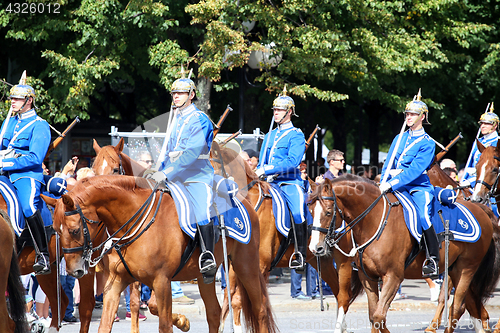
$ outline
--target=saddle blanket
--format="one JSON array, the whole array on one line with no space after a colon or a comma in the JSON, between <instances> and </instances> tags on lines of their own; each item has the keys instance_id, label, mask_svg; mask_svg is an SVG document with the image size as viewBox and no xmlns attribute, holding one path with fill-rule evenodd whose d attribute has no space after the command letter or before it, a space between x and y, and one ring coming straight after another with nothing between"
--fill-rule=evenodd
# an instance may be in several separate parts
<instances>
[{"instance_id":1,"label":"saddle blanket","mask_svg":"<svg viewBox=\"0 0 500 333\"><path fill-rule=\"evenodd\" d=\"M216 194L214 200L217 206L219 213L223 215L225 224L228 232L227 236L247 245L251 238L251 224L250 217L244 205L239 199L231 195L228 199ZM197 230L196 225L196 221L192 205L189 201L189 197L185 186L179 182L167 182L166 184L172 194L176 207L179 218L179 223L182 230L193 239L194 239ZM219 225L218 216L214 215L214 224Z\"/></svg>"},{"instance_id":2,"label":"saddle blanket","mask_svg":"<svg viewBox=\"0 0 500 333\"><path fill-rule=\"evenodd\" d=\"M7 212L11 221L12 226L17 236L20 236L25 226L25 221L21 206L18 199L16 189L10 181L8 177L2 175L0 178L0 192L4 199L7 205Z\"/></svg>"},{"instance_id":3,"label":"saddle blanket","mask_svg":"<svg viewBox=\"0 0 500 333\"><path fill-rule=\"evenodd\" d=\"M444 232L444 226L437 211L441 210L443 215L443 219L449 221L449 228L453 235L455 241L459 241L473 243L477 241L481 235L481 229L476 219L470 211L463 205L456 202L452 203L448 206L442 205L438 200L438 194L436 193L433 203L433 211L432 224L437 234ZM405 222L412 236L420 243L422 235L422 228L420 220L417 216L417 211L414 203L410 195L407 191L401 192L395 190L394 194L403 206Z\"/></svg>"},{"instance_id":4,"label":"saddle blanket","mask_svg":"<svg viewBox=\"0 0 500 333\"><path fill-rule=\"evenodd\" d=\"M281 190L277 184L270 183L270 187L269 191L271 195L272 199L273 214L275 218L275 222L277 230L284 236L287 237L291 226L291 217L287 205L286 201Z\"/></svg>"}]
</instances>

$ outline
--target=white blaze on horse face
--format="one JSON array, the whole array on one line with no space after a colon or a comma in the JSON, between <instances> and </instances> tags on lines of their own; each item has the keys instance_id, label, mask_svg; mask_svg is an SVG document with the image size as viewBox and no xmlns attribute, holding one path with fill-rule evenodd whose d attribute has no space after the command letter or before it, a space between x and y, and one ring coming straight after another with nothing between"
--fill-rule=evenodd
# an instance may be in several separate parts
<instances>
[{"instance_id":1,"label":"white blaze on horse face","mask_svg":"<svg viewBox=\"0 0 500 333\"><path fill-rule=\"evenodd\" d=\"M313 226L317 227L321 227L321 223L320 218L322 216L323 208L319 200L316 200L313 213ZM320 232L314 229L311 233L311 239L309 245L309 249L312 253L316 253L316 247L319 242L319 238Z\"/></svg>"},{"instance_id":2,"label":"white blaze on horse face","mask_svg":"<svg viewBox=\"0 0 500 333\"><path fill-rule=\"evenodd\" d=\"M476 180L476 185L475 185L473 194L471 198L472 201L477 200L479 193L479 192L481 189L481 181L484 181L486 173L486 166L491 162L487 161L481 166L480 175L481 175L479 179Z\"/></svg>"},{"instance_id":3,"label":"white blaze on horse face","mask_svg":"<svg viewBox=\"0 0 500 333\"><path fill-rule=\"evenodd\" d=\"M106 173L104 173L107 166L108 165L106 159L103 159L103 160L100 172L99 173L100 175L104 175Z\"/></svg>"}]
</instances>

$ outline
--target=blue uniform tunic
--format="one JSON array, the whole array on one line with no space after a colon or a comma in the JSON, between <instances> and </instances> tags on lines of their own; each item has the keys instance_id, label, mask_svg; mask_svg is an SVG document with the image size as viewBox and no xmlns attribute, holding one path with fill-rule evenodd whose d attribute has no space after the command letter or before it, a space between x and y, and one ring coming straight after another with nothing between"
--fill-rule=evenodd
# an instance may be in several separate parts
<instances>
[{"instance_id":1,"label":"blue uniform tunic","mask_svg":"<svg viewBox=\"0 0 500 333\"><path fill-rule=\"evenodd\" d=\"M274 182L279 185L284 194L294 219L295 223L299 224L305 221L306 213L304 195L304 183L300 175L299 166L305 151L305 138L301 130L293 126L292 121L284 124L280 125L265 136L260 153L259 163L258 168L263 168L266 175L278 175Z\"/></svg>"},{"instance_id":2,"label":"blue uniform tunic","mask_svg":"<svg viewBox=\"0 0 500 333\"><path fill-rule=\"evenodd\" d=\"M465 167L464 174L461 180L468 180L471 185L471 189L473 189L475 185L476 179L476 170L475 168L479 160L481 153L478 149L475 141L471 152L471 156L472 156ZM478 141L486 147L492 146L496 147L499 137L496 131L488 134L478 139L480 140Z\"/></svg>"},{"instance_id":3,"label":"blue uniform tunic","mask_svg":"<svg viewBox=\"0 0 500 333\"><path fill-rule=\"evenodd\" d=\"M41 186L44 182L42 164L50 143L51 138L49 125L46 121L37 116L35 109L31 109L10 119L9 123L6 129L0 149L13 149L18 157L4 159L2 171L8 173L9 178L15 187L18 195L23 212L26 217L30 217L35 213L37 209L41 210L42 204L40 197L40 190Z\"/></svg>"},{"instance_id":4,"label":"blue uniform tunic","mask_svg":"<svg viewBox=\"0 0 500 333\"><path fill-rule=\"evenodd\" d=\"M381 179L384 179L384 174L389 173L388 182L393 190L408 191L416 204L416 208L419 212L422 227L426 230L431 227L432 208L432 204L434 188L426 172L431 166L434 159L435 149L435 144L423 128L415 131L407 130L403 135L392 165L388 165L390 160L388 158L384 164L382 171ZM388 156L392 156L399 134L393 141L389 151Z\"/></svg>"},{"instance_id":5,"label":"blue uniform tunic","mask_svg":"<svg viewBox=\"0 0 500 333\"><path fill-rule=\"evenodd\" d=\"M174 181L183 182L191 197L190 201L193 205L196 218L198 224L203 225L208 224L210 220L210 208L213 202L212 185L213 183L214 171L209 159L209 155L213 138L213 127L212 123L206 114L202 112L193 104L177 112L172 123L173 129L167 143L166 155L161 165L159 170L163 172L169 181Z\"/></svg>"}]
</instances>

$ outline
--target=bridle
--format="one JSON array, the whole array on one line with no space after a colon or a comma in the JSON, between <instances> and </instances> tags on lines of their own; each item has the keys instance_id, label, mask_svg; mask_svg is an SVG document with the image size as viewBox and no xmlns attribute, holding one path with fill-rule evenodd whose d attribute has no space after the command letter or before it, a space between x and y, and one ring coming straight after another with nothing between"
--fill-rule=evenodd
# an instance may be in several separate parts
<instances>
[{"instance_id":1,"label":"bridle","mask_svg":"<svg viewBox=\"0 0 500 333\"><path fill-rule=\"evenodd\" d=\"M482 180L476 180L476 184L480 184L486 187L488 190L489 191L487 195L489 199L489 197L498 197L500 194L496 192L498 192L498 186L500 178L500 172L498 172L494 182L491 185ZM493 158L498 161L500 162L500 157L496 156L493 157Z\"/></svg>"},{"instance_id":2,"label":"bridle","mask_svg":"<svg viewBox=\"0 0 500 333\"><path fill-rule=\"evenodd\" d=\"M79 214L81 223L83 228L83 236L84 240L81 246L70 248L62 248L63 253L73 253L82 251L82 257L86 263L88 263L90 267L94 267L102 258L106 254L113 248L117 251L126 268L133 277L127 266L121 253L121 248L130 244L142 235L151 225L155 220L157 214L162 200L164 191L160 191L160 196L154 213L150 221L144 229L132 239L123 244L119 244L124 238L128 234L134 229L148 210L146 209L149 204L153 204L156 193L160 184L157 182L151 193L135 214L103 242L95 248L93 246L93 240L91 240L88 224L94 224L101 225L101 227L97 233L96 237L104 226L103 222L89 219L84 214L81 208L78 204L75 205L76 209L71 211L65 212L65 216L70 216ZM113 239L118 233L134 221L136 221L131 225L129 229L125 231L123 235L117 239ZM103 250L99 257L94 260L91 260L92 254L102 249Z\"/></svg>"}]
</instances>

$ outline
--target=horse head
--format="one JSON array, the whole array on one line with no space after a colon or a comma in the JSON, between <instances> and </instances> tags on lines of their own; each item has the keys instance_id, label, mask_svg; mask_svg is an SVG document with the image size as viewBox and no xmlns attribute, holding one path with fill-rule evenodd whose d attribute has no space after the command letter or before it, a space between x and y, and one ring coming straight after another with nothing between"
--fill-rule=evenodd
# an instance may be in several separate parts
<instances>
[{"instance_id":1,"label":"horse head","mask_svg":"<svg viewBox=\"0 0 500 333\"><path fill-rule=\"evenodd\" d=\"M92 167L95 174L98 175L128 175L141 177L147 168L132 159L123 152L124 146L124 140L122 137L116 146L108 145L109 146L100 147L95 139L93 141L93 147L96 153L96 157Z\"/></svg>"},{"instance_id":2,"label":"horse head","mask_svg":"<svg viewBox=\"0 0 500 333\"><path fill-rule=\"evenodd\" d=\"M380 198L380 191L376 185L371 180L350 174L346 174L331 181L325 178L325 182L317 187L315 191L309 197L309 204L310 210L313 216L313 224L309 248L312 253L319 256L324 256L330 254L330 248L337 245L358 223L363 223L363 217L370 213L377 203Z\"/></svg>"},{"instance_id":3,"label":"horse head","mask_svg":"<svg viewBox=\"0 0 500 333\"><path fill-rule=\"evenodd\" d=\"M480 158L476 166L476 184L471 198L472 202L487 203L492 195L495 197L500 195L500 192L498 187L500 162L500 147L488 146L490 147L485 147L477 140L476 142L478 149L481 153Z\"/></svg>"},{"instance_id":4,"label":"horse head","mask_svg":"<svg viewBox=\"0 0 500 333\"><path fill-rule=\"evenodd\" d=\"M239 154L233 150L220 145L214 141L211 150L211 162L216 174L222 175L223 177L231 176L238 185L240 190L244 188L254 180L258 180L257 176L250 168L247 162L243 160Z\"/></svg>"},{"instance_id":5,"label":"horse head","mask_svg":"<svg viewBox=\"0 0 500 333\"><path fill-rule=\"evenodd\" d=\"M66 269L69 274L77 278L80 278L89 272L89 264L92 254L93 246L93 242L100 233L97 227L99 223L96 210L82 209L75 199L69 194L64 194L59 200L42 195L41 196L46 203L54 208L53 228L59 234L62 248L66 262Z\"/></svg>"}]
</instances>

